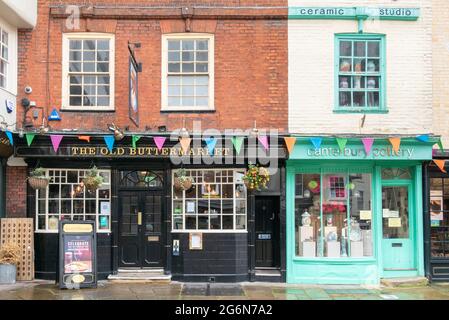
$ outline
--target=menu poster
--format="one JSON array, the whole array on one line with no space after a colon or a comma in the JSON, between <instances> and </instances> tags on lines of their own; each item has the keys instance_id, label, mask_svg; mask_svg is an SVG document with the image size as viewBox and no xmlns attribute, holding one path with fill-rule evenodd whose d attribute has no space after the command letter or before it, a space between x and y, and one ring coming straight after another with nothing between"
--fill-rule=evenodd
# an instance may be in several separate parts
<instances>
[{"instance_id":1,"label":"menu poster","mask_svg":"<svg viewBox=\"0 0 449 320\"><path fill-rule=\"evenodd\" d=\"M85 236L78 235L76 236L71 235L67 235L64 240L64 273L68 274L71 273L77 273L92 272L92 259L93 261L92 239L89 235Z\"/></svg>"}]
</instances>

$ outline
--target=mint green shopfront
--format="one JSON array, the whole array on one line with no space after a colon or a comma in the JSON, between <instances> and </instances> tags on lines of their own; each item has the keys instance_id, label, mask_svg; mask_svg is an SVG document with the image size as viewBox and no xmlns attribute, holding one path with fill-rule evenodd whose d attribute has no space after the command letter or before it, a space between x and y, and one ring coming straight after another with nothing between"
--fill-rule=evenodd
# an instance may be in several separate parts
<instances>
[{"instance_id":1,"label":"mint green shopfront","mask_svg":"<svg viewBox=\"0 0 449 320\"><path fill-rule=\"evenodd\" d=\"M310 138L298 137L286 165L286 169L287 279L287 283L320 284L379 284L381 278L424 276L423 212L422 193L422 162L432 159L432 142L421 142L414 138L403 138L398 152L394 153L387 136L376 138L370 152L366 153L360 138L348 138L344 150L340 149L334 137L324 137L319 148L315 148L310 142Z\"/></svg>"}]
</instances>

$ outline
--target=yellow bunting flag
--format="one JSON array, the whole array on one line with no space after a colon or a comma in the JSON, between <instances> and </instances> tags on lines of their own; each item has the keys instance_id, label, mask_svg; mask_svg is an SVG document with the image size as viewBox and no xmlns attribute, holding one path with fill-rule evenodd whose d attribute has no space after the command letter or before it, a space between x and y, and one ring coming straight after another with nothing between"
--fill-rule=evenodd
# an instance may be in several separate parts
<instances>
[{"instance_id":1,"label":"yellow bunting flag","mask_svg":"<svg viewBox=\"0 0 449 320\"><path fill-rule=\"evenodd\" d=\"M434 160L436 159L433 160L434 162L439 168L443 173L447 173L447 171L445 169L445 164L446 160Z\"/></svg>"},{"instance_id":2,"label":"yellow bunting flag","mask_svg":"<svg viewBox=\"0 0 449 320\"><path fill-rule=\"evenodd\" d=\"M89 136L78 136L79 141L80 140L84 140L85 141L90 142L91 137Z\"/></svg>"},{"instance_id":3,"label":"yellow bunting flag","mask_svg":"<svg viewBox=\"0 0 449 320\"><path fill-rule=\"evenodd\" d=\"M289 155L293 150L295 145L296 139L296 137L284 137L284 139Z\"/></svg>"},{"instance_id":4,"label":"yellow bunting flag","mask_svg":"<svg viewBox=\"0 0 449 320\"><path fill-rule=\"evenodd\" d=\"M184 138L180 138L180 141L182 149L185 152L183 153L187 153L188 152L191 141L191 138L187 138L183 137Z\"/></svg>"},{"instance_id":5,"label":"yellow bunting flag","mask_svg":"<svg viewBox=\"0 0 449 320\"><path fill-rule=\"evenodd\" d=\"M398 153L399 151L400 144L401 142L401 138L389 138L389 140L393 148L393 152Z\"/></svg>"}]
</instances>

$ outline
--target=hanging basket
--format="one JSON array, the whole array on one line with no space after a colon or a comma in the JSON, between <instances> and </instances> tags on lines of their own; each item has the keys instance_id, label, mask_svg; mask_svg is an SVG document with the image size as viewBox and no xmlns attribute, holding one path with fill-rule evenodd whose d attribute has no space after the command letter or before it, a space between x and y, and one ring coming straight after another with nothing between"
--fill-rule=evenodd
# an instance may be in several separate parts
<instances>
[{"instance_id":1,"label":"hanging basket","mask_svg":"<svg viewBox=\"0 0 449 320\"><path fill-rule=\"evenodd\" d=\"M89 177L87 177L83 179L84 185L89 191L94 192L100 187L102 183L101 183L97 177L87 176Z\"/></svg>"},{"instance_id":2,"label":"hanging basket","mask_svg":"<svg viewBox=\"0 0 449 320\"><path fill-rule=\"evenodd\" d=\"M175 189L178 190L188 190L192 187L193 183L193 179L189 177L184 177L184 179L178 178L180 177L175 177L173 183Z\"/></svg>"},{"instance_id":3,"label":"hanging basket","mask_svg":"<svg viewBox=\"0 0 449 320\"><path fill-rule=\"evenodd\" d=\"M47 178L33 177L29 177L28 180L30 186L34 189L44 189L48 186L49 182L49 179Z\"/></svg>"}]
</instances>

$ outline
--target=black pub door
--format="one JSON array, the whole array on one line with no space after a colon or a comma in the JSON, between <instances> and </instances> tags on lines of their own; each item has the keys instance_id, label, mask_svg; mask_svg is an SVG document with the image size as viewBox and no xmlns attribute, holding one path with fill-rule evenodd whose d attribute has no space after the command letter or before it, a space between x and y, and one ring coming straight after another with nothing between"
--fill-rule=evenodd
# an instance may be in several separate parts
<instances>
[{"instance_id":1,"label":"black pub door","mask_svg":"<svg viewBox=\"0 0 449 320\"><path fill-rule=\"evenodd\" d=\"M162 267L162 235L161 231L162 201L163 198L162 193L151 191L124 191L120 192L119 233L120 231L119 243L119 267L126 267L139 268L150 267Z\"/></svg>"},{"instance_id":2,"label":"black pub door","mask_svg":"<svg viewBox=\"0 0 449 320\"><path fill-rule=\"evenodd\" d=\"M278 261L277 256L279 243L278 234L278 220L279 216L278 211L278 197L256 197L255 204L255 212L256 238L255 242L256 260L256 267L277 267Z\"/></svg>"}]
</instances>

